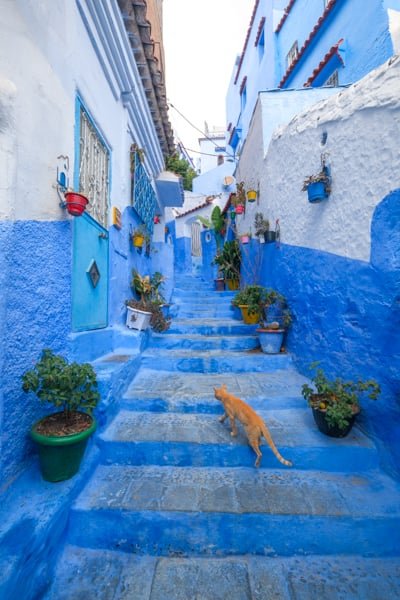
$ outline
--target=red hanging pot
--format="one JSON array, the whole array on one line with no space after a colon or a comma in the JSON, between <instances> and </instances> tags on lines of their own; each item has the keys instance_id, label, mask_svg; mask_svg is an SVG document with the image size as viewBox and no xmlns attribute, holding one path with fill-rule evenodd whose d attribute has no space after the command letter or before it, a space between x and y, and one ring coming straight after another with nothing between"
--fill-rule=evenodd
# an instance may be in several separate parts
<instances>
[{"instance_id":1,"label":"red hanging pot","mask_svg":"<svg viewBox=\"0 0 400 600\"><path fill-rule=\"evenodd\" d=\"M68 213L74 216L81 216L83 213L88 203L88 199L83 195L79 193L73 192L66 192L65 195L66 206Z\"/></svg>"},{"instance_id":2,"label":"red hanging pot","mask_svg":"<svg viewBox=\"0 0 400 600\"><path fill-rule=\"evenodd\" d=\"M235 210L236 214L243 214L244 212L244 205L239 204L240 205L236 206L236 209Z\"/></svg>"}]
</instances>

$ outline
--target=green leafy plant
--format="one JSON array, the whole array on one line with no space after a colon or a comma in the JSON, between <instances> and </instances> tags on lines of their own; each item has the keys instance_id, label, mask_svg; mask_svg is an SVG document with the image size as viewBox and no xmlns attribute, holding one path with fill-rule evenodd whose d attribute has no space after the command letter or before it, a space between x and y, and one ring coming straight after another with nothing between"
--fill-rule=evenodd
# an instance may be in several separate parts
<instances>
[{"instance_id":1,"label":"green leafy plant","mask_svg":"<svg viewBox=\"0 0 400 600\"><path fill-rule=\"evenodd\" d=\"M183 185L184 190L191 191L192 189L192 181L197 175L196 171L193 169L187 160L178 158L178 155L175 154L166 158L166 169L182 177Z\"/></svg>"},{"instance_id":2,"label":"green leafy plant","mask_svg":"<svg viewBox=\"0 0 400 600\"><path fill-rule=\"evenodd\" d=\"M257 313L261 315L264 307L267 293L267 289L265 287L258 285L247 285L237 293L232 300L232 304L235 306L247 306L249 315Z\"/></svg>"},{"instance_id":3,"label":"green leafy plant","mask_svg":"<svg viewBox=\"0 0 400 600\"><path fill-rule=\"evenodd\" d=\"M220 206L215 206L212 211L210 219L200 216L196 218L206 227L213 230L218 250L220 248L225 234L226 228L226 223L225 216L222 212Z\"/></svg>"},{"instance_id":4,"label":"green leafy plant","mask_svg":"<svg viewBox=\"0 0 400 600\"><path fill-rule=\"evenodd\" d=\"M258 211L255 215L254 223L255 233L256 236L261 236L268 232L270 228L270 224L268 219L265 219L263 213L259 212Z\"/></svg>"},{"instance_id":5,"label":"green leafy plant","mask_svg":"<svg viewBox=\"0 0 400 600\"><path fill-rule=\"evenodd\" d=\"M315 175L311 175L306 177L303 183L302 191L307 191L307 189L311 184L320 182L324 184L326 192L330 194L331 188L331 178L325 166L321 171Z\"/></svg>"},{"instance_id":6,"label":"green leafy plant","mask_svg":"<svg viewBox=\"0 0 400 600\"><path fill-rule=\"evenodd\" d=\"M240 280L241 253L239 244L237 240L234 240L225 242L221 250L216 255L212 263L218 265L219 269L223 274L225 279Z\"/></svg>"},{"instance_id":7,"label":"green leafy plant","mask_svg":"<svg viewBox=\"0 0 400 600\"><path fill-rule=\"evenodd\" d=\"M371 399L375 400L381 392L380 387L376 381L372 380L345 381L340 378L333 379L329 379L321 368L318 367L319 362L314 362L309 367L316 371L312 379L314 387L304 384L301 391L303 396L308 402L309 406L325 413L327 422L330 427L336 427L341 430L345 429L349 424L351 418L360 412L360 405L359 398L364 394Z\"/></svg>"},{"instance_id":8,"label":"green leafy plant","mask_svg":"<svg viewBox=\"0 0 400 600\"><path fill-rule=\"evenodd\" d=\"M133 268L132 273L131 288L139 295L141 300L154 302L160 305L165 303L165 299L161 291L165 281L165 277L160 272L156 272L152 275L147 275L143 276Z\"/></svg>"},{"instance_id":9,"label":"green leafy plant","mask_svg":"<svg viewBox=\"0 0 400 600\"><path fill-rule=\"evenodd\" d=\"M264 329L274 329L281 328L288 329L292 322L292 315L285 296L272 288L267 288L264 300L264 313L265 319L262 325ZM273 315L273 322L268 322L269 312L271 308Z\"/></svg>"},{"instance_id":10,"label":"green leafy plant","mask_svg":"<svg viewBox=\"0 0 400 600\"><path fill-rule=\"evenodd\" d=\"M66 421L70 418L72 412L81 411L91 414L101 398L97 388L97 383L95 371L91 365L87 363L68 362L64 357L55 354L49 349L44 349L40 359L33 368L25 372L22 376L22 388L24 392L34 392L41 402L47 402L62 410Z\"/></svg>"}]
</instances>

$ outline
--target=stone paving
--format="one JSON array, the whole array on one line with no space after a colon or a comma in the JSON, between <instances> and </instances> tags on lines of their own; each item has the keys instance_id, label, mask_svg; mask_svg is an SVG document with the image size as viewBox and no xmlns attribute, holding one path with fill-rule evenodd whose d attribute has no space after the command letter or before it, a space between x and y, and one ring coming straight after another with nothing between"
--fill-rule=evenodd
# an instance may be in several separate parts
<instances>
[{"instance_id":1,"label":"stone paving","mask_svg":"<svg viewBox=\"0 0 400 600\"><path fill-rule=\"evenodd\" d=\"M105 599L122 600L391 600L400 597L400 485L379 470L379 456L373 443L357 427L344 439L329 438L319 433L299 391L306 379L296 371L289 354L267 356L258 351L254 328L224 315L229 314L232 292L218 293L206 288L202 282L183 276L179 279L174 299L176 316L168 333L153 336L151 345L142 355L142 366L119 401L120 411L98 439L101 461L71 510L66 546L58 562L55 580L46 596L47 600ZM220 424L221 405L214 397L212 388L223 383L262 414L282 455L295 463L293 469L281 465L265 443L262 447L263 456L261 469L254 469L254 456L240 427L237 439L230 436L227 422ZM200 292L206 299L196 319L188 317L197 307Z\"/></svg>"}]
</instances>

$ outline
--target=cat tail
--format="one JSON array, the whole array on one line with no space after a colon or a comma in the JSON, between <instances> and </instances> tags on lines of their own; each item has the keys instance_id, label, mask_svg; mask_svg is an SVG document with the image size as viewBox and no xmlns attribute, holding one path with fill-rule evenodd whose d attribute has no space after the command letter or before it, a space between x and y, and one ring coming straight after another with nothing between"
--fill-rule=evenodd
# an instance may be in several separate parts
<instances>
[{"instance_id":1,"label":"cat tail","mask_svg":"<svg viewBox=\"0 0 400 600\"><path fill-rule=\"evenodd\" d=\"M265 423L263 421L262 424L262 428L261 426L262 434L270 447L272 451L279 461L286 466L290 467L293 466L292 462L285 459L282 456L279 452L273 441L270 433Z\"/></svg>"}]
</instances>

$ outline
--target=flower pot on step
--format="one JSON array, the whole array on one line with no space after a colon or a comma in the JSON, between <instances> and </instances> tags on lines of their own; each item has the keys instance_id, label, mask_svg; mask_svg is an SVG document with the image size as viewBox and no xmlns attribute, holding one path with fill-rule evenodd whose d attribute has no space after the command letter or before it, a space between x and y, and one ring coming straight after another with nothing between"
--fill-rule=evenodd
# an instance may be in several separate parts
<instances>
[{"instance_id":1,"label":"flower pot on step","mask_svg":"<svg viewBox=\"0 0 400 600\"><path fill-rule=\"evenodd\" d=\"M145 330L149 327L150 323L151 313L149 312L127 306L126 326L129 328L134 329L141 331L141 330Z\"/></svg>"}]
</instances>

